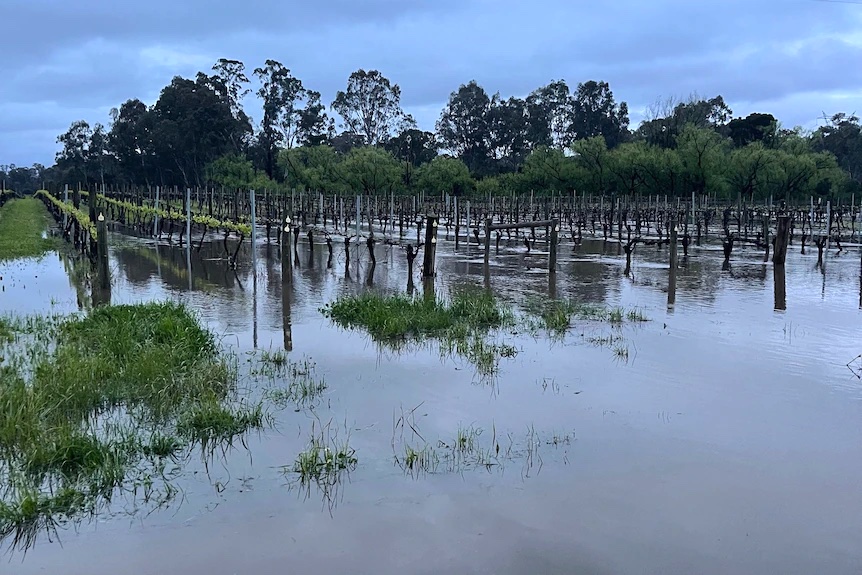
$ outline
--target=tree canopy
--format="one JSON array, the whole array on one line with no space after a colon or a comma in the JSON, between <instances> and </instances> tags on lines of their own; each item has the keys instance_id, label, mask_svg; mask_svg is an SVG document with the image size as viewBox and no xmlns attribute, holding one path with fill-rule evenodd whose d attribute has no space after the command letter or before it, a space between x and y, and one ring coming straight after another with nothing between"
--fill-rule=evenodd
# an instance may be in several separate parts
<instances>
[{"instance_id":1,"label":"tree canopy","mask_svg":"<svg viewBox=\"0 0 862 575\"><path fill-rule=\"evenodd\" d=\"M761 197L845 196L859 191L862 180L862 127L857 116L836 112L812 132L783 128L776 116L763 112L736 118L722 96L660 100L648 108L644 122L631 130L627 102L618 100L607 82L595 79L577 83L572 90L564 79L553 80L522 97L490 93L474 79L453 90L438 117L434 131L422 131L402 108L401 87L378 70L355 70L328 106L282 63L269 59L247 76L243 62L220 58L208 73L199 72L194 79L175 77L151 106L133 97L111 111L109 124L78 120L56 139L60 147L53 167L0 166L0 177L5 187L25 192L47 185L111 186L116 185L210 186L373 193L424 191L457 195L498 193L686 194ZM260 107L257 112L246 111L245 104L256 97Z\"/></svg>"}]
</instances>

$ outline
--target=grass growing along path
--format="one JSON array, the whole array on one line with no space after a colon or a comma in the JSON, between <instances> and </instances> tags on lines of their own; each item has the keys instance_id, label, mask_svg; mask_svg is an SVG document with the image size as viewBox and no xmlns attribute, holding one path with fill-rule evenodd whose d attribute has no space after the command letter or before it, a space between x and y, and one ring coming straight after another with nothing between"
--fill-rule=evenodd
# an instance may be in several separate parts
<instances>
[{"instance_id":1,"label":"grass growing along path","mask_svg":"<svg viewBox=\"0 0 862 575\"><path fill-rule=\"evenodd\" d=\"M0 207L0 260L5 260L29 257L37 257L57 247L58 243L55 239L42 237L50 224L50 216L43 203L32 197L20 199L13 199Z\"/></svg>"}]
</instances>

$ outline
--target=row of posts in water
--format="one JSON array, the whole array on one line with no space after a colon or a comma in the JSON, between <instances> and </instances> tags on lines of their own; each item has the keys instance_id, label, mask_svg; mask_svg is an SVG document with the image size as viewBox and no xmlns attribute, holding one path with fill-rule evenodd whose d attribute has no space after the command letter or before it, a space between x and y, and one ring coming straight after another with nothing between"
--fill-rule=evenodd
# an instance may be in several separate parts
<instances>
[{"instance_id":1,"label":"row of posts in water","mask_svg":"<svg viewBox=\"0 0 862 575\"><path fill-rule=\"evenodd\" d=\"M394 235L396 227L400 238L428 213L437 216L441 225L459 230L466 227L468 237L484 225L484 220L491 217L501 224L557 219L574 236L582 236L584 232L622 239L629 231L638 235L667 233L669 220L675 216L686 228L708 236L712 227L747 238L760 231L764 218L773 226L779 213L791 213L795 221L816 230L819 234L844 236L855 240L860 210L852 194L849 204L836 204L811 197L807 201L789 205L769 199L760 202L746 201L740 195L735 202L717 200L714 196L692 194L690 198L649 196L593 196L588 194L521 196L516 195L470 198L442 194L436 195L347 195L301 192L273 194L265 190L256 194L258 223L266 226L268 233L287 216L304 227L313 226L343 234L354 232L359 235L363 227ZM152 187L106 192L109 197L158 208L172 208L235 222L251 222L250 196L244 192L205 188L185 189Z\"/></svg>"}]
</instances>

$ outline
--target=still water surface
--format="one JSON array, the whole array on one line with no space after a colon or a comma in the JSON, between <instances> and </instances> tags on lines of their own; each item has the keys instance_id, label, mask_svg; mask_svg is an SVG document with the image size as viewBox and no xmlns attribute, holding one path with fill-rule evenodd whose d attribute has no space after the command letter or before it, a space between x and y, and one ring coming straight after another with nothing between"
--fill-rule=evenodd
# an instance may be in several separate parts
<instances>
[{"instance_id":1,"label":"still water surface","mask_svg":"<svg viewBox=\"0 0 862 575\"><path fill-rule=\"evenodd\" d=\"M513 244L493 259L489 284L498 296L517 305L531 297L555 297L642 311L651 321L622 327L578 322L562 342L523 333L503 333L499 340L517 347L517 357L501 360L499 376L488 382L463 360L442 358L433 348L398 354L378 348L365 334L335 329L318 308L335 297L368 289L402 293L406 286L406 259L400 247L378 245L375 274L369 278L367 253L354 254L347 278L340 244L328 268L326 245L318 245L312 256L303 242L289 282L284 281L278 246L258 243L256 272L242 251L237 272L227 269L218 242L192 254L190 276L185 251L118 235L112 238L113 304L169 298L187 303L243 358L254 349L289 349L290 359L311 358L329 386L316 414L347 429L360 464L333 500L290 489L278 467L291 464L305 444L312 415L290 409L277 413L277 429L248 437L248 449L236 448L208 467L192 465L180 482L182 500L154 513L120 513L60 533L62 545L43 540L25 556L17 552L4 559L0 572L65 574L166 573L206 574L318 572L375 573L528 573L663 574L716 573L862 573L862 383L846 365L862 352L862 323L859 252L829 253L824 270L794 245L786 267L786 302L777 302L773 267L756 251L736 250L730 270L723 270L720 246L694 247L679 273L675 307L667 309L667 252L640 246L634 255L633 278L626 277L617 244L587 239L579 249L561 245L558 278L548 281L545 253ZM473 425L517 443L532 436L537 450L498 467L410 477L393 462L393 420L415 406L416 423L427 438L452 438L459 426ZM71 279L70 266L54 254L38 262L14 262L0 267L0 309L20 313L74 311L92 304L92 291ZM481 248L440 242L435 291L443 296L459 285L484 283ZM611 336L629 353L627 359L589 340Z\"/></svg>"}]
</instances>

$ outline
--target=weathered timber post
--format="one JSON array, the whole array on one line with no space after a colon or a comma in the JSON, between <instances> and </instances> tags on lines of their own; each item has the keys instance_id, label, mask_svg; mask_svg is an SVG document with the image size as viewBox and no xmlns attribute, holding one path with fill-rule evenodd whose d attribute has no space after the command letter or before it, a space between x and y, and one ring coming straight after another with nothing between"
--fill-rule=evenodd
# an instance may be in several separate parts
<instances>
[{"instance_id":1,"label":"weathered timber post","mask_svg":"<svg viewBox=\"0 0 862 575\"><path fill-rule=\"evenodd\" d=\"M64 195L63 200L64 204L67 203L69 199L68 194L68 183L64 187ZM68 222L68 215L64 210L63 215L63 230L66 230Z\"/></svg>"},{"instance_id":2,"label":"weathered timber post","mask_svg":"<svg viewBox=\"0 0 862 575\"><path fill-rule=\"evenodd\" d=\"M291 219L288 215L285 219L283 227L282 228L281 239L282 272L283 276L289 276L292 271L291 248Z\"/></svg>"},{"instance_id":3,"label":"weathered timber post","mask_svg":"<svg viewBox=\"0 0 862 575\"><path fill-rule=\"evenodd\" d=\"M551 221L549 254L549 273L553 275L556 273L557 256L557 249L559 226L559 220L555 219Z\"/></svg>"},{"instance_id":4,"label":"weathered timber post","mask_svg":"<svg viewBox=\"0 0 862 575\"><path fill-rule=\"evenodd\" d=\"M459 247L460 223L460 216L459 209L458 196L456 195L453 199L454 212L455 220L455 238L454 236L455 247L456 251ZM448 238L448 223L447 225L447 240ZM469 242L469 236L468 239Z\"/></svg>"},{"instance_id":5,"label":"weathered timber post","mask_svg":"<svg viewBox=\"0 0 862 575\"><path fill-rule=\"evenodd\" d=\"M108 254L107 231L104 214L100 213L97 218L97 267L99 279L99 286L103 289L109 289L111 285Z\"/></svg>"},{"instance_id":6,"label":"weathered timber post","mask_svg":"<svg viewBox=\"0 0 862 575\"><path fill-rule=\"evenodd\" d=\"M191 235L191 213L190 192L190 188L186 188L185 204L186 212L186 237L188 242Z\"/></svg>"},{"instance_id":7,"label":"weathered timber post","mask_svg":"<svg viewBox=\"0 0 862 575\"><path fill-rule=\"evenodd\" d=\"M488 217L485 221L485 234L484 257L484 265L487 270L489 263L490 252L491 242L491 234L492 218Z\"/></svg>"},{"instance_id":8,"label":"weathered timber post","mask_svg":"<svg viewBox=\"0 0 862 575\"><path fill-rule=\"evenodd\" d=\"M435 262L438 221L437 216L428 216L426 220L426 227L425 246L423 266L423 278L432 278L435 274Z\"/></svg>"},{"instance_id":9,"label":"weathered timber post","mask_svg":"<svg viewBox=\"0 0 862 575\"><path fill-rule=\"evenodd\" d=\"M88 196L88 204L89 212L88 214L91 222L97 219L96 207L97 193L92 190Z\"/></svg>"},{"instance_id":10,"label":"weathered timber post","mask_svg":"<svg viewBox=\"0 0 862 575\"><path fill-rule=\"evenodd\" d=\"M786 256L790 232L790 216L786 215L780 215L777 219L777 224L773 257L773 264L778 265L784 265L786 261Z\"/></svg>"},{"instance_id":11,"label":"weathered timber post","mask_svg":"<svg viewBox=\"0 0 862 575\"><path fill-rule=\"evenodd\" d=\"M678 253L677 249L678 239L677 218L673 217L670 222L670 259L668 290L668 307L675 306L676 279L678 262Z\"/></svg>"}]
</instances>

